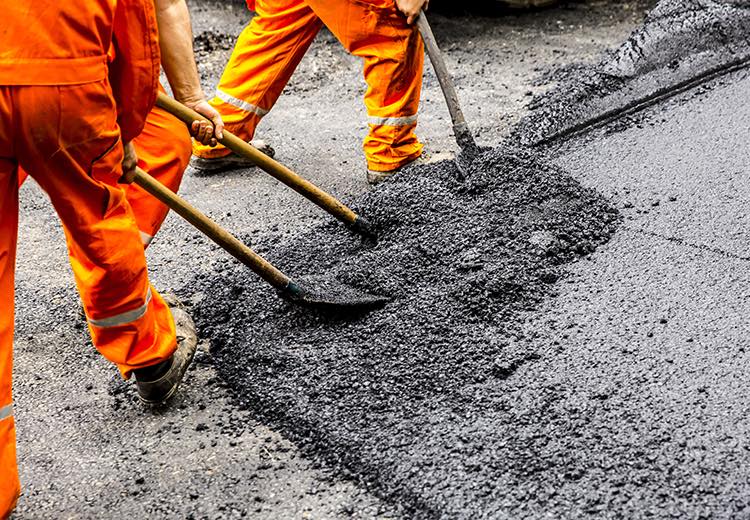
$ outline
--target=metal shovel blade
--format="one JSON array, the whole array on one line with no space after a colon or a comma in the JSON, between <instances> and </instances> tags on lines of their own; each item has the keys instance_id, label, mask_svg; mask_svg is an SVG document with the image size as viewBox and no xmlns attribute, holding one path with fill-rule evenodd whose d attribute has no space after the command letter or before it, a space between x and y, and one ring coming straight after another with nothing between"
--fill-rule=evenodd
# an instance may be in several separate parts
<instances>
[{"instance_id":1,"label":"metal shovel blade","mask_svg":"<svg viewBox=\"0 0 750 520\"><path fill-rule=\"evenodd\" d=\"M478 146L474 145L461 148L455 158L455 163L462 181L467 179L471 172L471 168L474 161L479 156L479 151Z\"/></svg>"},{"instance_id":2,"label":"metal shovel blade","mask_svg":"<svg viewBox=\"0 0 750 520\"><path fill-rule=\"evenodd\" d=\"M279 291L284 298L294 303L324 311L330 311L356 313L360 313L381 308L391 300L387 297L369 294L347 285L342 284L336 280L320 276L311 276L296 280L291 280L285 288Z\"/></svg>"}]
</instances>

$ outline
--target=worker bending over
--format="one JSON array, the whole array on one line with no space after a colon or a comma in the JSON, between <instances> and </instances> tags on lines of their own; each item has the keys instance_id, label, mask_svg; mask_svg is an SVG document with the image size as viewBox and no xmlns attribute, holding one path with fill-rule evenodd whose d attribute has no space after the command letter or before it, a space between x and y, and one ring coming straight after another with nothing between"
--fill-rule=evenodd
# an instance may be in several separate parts
<instances>
[{"instance_id":1,"label":"worker bending over","mask_svg":"<svg viewBox=\"0 0 750 520\"><path fill-rule=\"evenodd\" d=\"M365 96L369 127L363 146L367 161L368 181L374 184L394 174L401 168L420 157L423 147L415 135L421 87L424 52L421 38L413 22L423 8L427 8L427 0L247 0L248 6L258 13L240 35L211 103L221 114L228 130L246 140L251 140L260 121L272 108L292 74L324 23L351 54L364 58L364 76L368 86ZM207 171L217 171L243 165L243 161L224 147L211 148L200 143L194 143L195 167Z\"/></svg>"},{"instance_id":2,"label":"worker bending over","mask_svg":"<svg viewBox=\"0 0 750 520\"><path fill-rule=\"evenodd\" d=\"M174 394L195 352L197 340L193 322L182 309L170 309L148 280L144 248L134 211L119 183L131 176L138 161L133 142L146 124L146 117L160 137L140 140L144 166L158 170L163 164L158 158L157 145L179 127L152 110L157 91L160 59L156 17L152 0L66 0L36 0L31 10L25 1L7 4L0 36L0 519L9 516L21 491L16 467L15 432L11 391L14 308L14 272L18 218L19 170L28 172L48 194L62 222L75 278L85 309L94 346L127 377L134 373L140 398L148 402L162 402ZM181 129L178 161L170 159L168 169L174 176L187 160L187 134ZM193 136L211 145L209 125L193 122ZM192 104L220 125L220 119L197 100ZM150 215L157 228L163 218ZM187 86L192 80L174 84Z\"/></svg>"}]
</instances>

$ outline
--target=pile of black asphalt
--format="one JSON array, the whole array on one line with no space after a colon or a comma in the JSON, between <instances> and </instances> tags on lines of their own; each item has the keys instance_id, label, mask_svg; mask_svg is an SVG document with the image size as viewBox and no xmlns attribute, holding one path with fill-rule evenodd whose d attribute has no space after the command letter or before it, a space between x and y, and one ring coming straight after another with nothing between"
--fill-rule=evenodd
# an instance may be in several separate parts
<instances>
[{"instance_id":1,"label":"pile of black asphalt","mask_svg":"<svg viewBox=\"0 0 750 520\"><path fill-rule=\"evenodd\" d=\"M474 164L468 181L458 181L454 162L444 162L406 171L353 202L356 209L371 220L379 237L375 243L362 241L335 222L273 243L269 258L292 275L326 276L365 292L391 297L391 302L381 309L356 317L331 316L299 308L278 298L250 272L228 259L215 278L201 283L212 286L195 312L203 335L210 338L218 370L243 405L340 470L420 516L467 514L498 510L510 484L527 478L527 461L503 456L510 438L501 432L518 425L501 404L503 380L524 363L536 361L537 353L523 346L517 326L540 300L553 294L555 281L565 274L565 265L587 255L611 236L619 222L618 213L594 191L582 187L559 169L538 162L523 152L488 150ZM477 423L484 423L494 433L477 433ZM487 386L495 384L498 395L487 394Z\"/></svg>"},{"instance_id":2,"label":"pile of black asphalt","mask_svg":"<svg viewBox=\"0 0 750 520\"><path fill-rule=\"evenodd\" d=\"M352 318L314 313L282 301L247 270L228 259L212 276L197 281L207 294L194 310L203 336L210 338L217 369L241 404L297 442L305 450L400 506L412 517L482 517L545 514L549 500L582 477L575 459L577 442L588 443L590 438L564 444L562 431L574 432L582 420L574 402L561 409L558 397L565 390L551 386L520 393L507 391L508 378L524 364L537 363L557 347L551 344L537 351L542 335L527 326L542 303L555 296L556 286L571 264L588 256L615 233L621 218L609 202L524 146L565 139L583 128L615 119L638 107L747 62L750 13L744 1L663 0L624 45L593 67L574 67L559 74L561 87L536 100L537 108L518 129L511 145L484 151L464 183L458 180L454 163L445 162L406 171L350 203L376 226L378 242L361 241L335 222L283 237L266 236L261 246L269 258L290 274L326 277L367 292L392 298L383 309Z\"/></svg>"}]
</instances>

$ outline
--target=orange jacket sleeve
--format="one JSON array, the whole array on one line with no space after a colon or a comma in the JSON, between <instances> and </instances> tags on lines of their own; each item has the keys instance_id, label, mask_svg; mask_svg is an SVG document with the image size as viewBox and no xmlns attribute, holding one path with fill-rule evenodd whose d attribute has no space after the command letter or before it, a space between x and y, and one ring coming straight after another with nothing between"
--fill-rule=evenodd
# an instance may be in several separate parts
<instances>
[{"instance_id":1,"label":"orange jacket sleeve","mask_svg":"<svg viewBox=\"0 0 750 520\"><path fill-rule=\"evenodd\" d=\"M113 59L110 64L109 76L118 109L118 121L124 143L130 141L140 134L144 126L147 115L152 109L156 99L160 67L160 60L157 23L153 0L117 0L113 29Z\"/></svg>"}]
</instances>

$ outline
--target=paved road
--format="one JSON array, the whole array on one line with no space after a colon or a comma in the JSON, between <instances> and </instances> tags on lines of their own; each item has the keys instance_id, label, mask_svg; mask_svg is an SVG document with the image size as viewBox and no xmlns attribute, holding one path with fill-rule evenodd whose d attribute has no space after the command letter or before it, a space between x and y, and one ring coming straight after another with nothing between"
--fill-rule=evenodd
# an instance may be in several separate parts
<instances>
[{"instance_id":1,"label":"paved road","mask_svg":"<svg viewBox=\"0 0 750 520\"><path fill-rule=\"evenodd\" d=\"M748 417L750 277L748 269L750 183L747 138L750 116L745 100L750 93L750 76L743 70L642 113L626 130L608 128L566 145L555 161L584 183L612 197L626 217L621 231L589 260L576 265L557 297L529 325L530 330L544 331L538 346L549 345L539 363L526 365L510 380L510 399L536 394L552 395L550 402L522 404L515 413L536 416L549 436L546 444L532 443L538 461L548 460L550 466L533 477L539 487L554 486L555 494L531 511L561 517L623 517L736 518L748 515L749 422Z\"/></svg>"},{"instance_id":2,"label":"paved road","mask_svg":"<svg viewBox=\"0 0 750 520\"><path fill-rule=\"evenodd\" d=\"M76 315L77 303L61 230L46 199L31 182L23 189L18 274L15 390L20 462L24 491L16 518L100 518L126 515L194 518L273 517L317 518L395 516L399 507L382 503L371 494L305 458L295 446L229 402L207 355L201 355L188 383L170 408L150 413L138 405L131 388L118 380L115 371L93 350ZM597 1L539 14L489 18L462 15L452 19L434 17L435 28L458 80L468 117L483 144L494 144L524 112L531 93L546 88L545 72L572 62L594 60L604 49L618 45L639 21L648 2L613 3ZM274 142L281 160L337 193L356 194L367 190L359 147L365 129L360 62L347 56L329 35L323 34L302 64L276 109L264 120L263 134ZM264 247L273 247L273 238L319 221L320 215L266 177L248 171L206 178L187 175L182 193L228 227L253 234ZM172 216L148 253L155 284L160 288L180 287L197 274L213 272L214 263L224 256L176 218ZM249 14L235 3L191 3L204 80L209 89L228 54L227 48L247 20ZM447 118L433 75L427 75L421 133L434 149L451 148ZM310 121L319 123L312 140ZM194 298L201 299L201 287L194 287Z\"/></svg>"},{"instance_id":3,"label":"paved road","mask_svg":"<svg viewBox=\"0 0 750 520\"><path fill-rule=\"evenodd\" d=\"M248 286L248 276L227 266L211 279L223 282L201 306L201 312L227 324L214 328L220 371L250 407L280 423L291 434L407 506L418 518L552 518L741 516L747 514L748 422L747 312L750 308L747 262L748 151L745 144L750 112L743 104L750 91L750 74L730 75L563 147L551 158L565 169L552 171L489 151L475 166L476 170L458 189L449 169L439 165L403 176L359 201L382 229L378 245L359 249L348 234L328 231L279 244L281 259L303 272L316 272L311 255L326 262L323 271L393 295L393 303L354 322L329 321L294 313L267 293L247 303L231 300L232 287ZM553 256L535 247L539 235L597 238L598 201L581 197L580 188L561 191L547 188L550 178L567 183L568 174L605 195L623 210L624 221L616 235L592 256L578 261L553 289L559 293L537 309L532 258ZM456 272L467 258L480 264L473 273ZM500 300L492 298L500 272L503 281ZM393 203L408 200L407 209Z\"/></svg>"}]
</instances>

